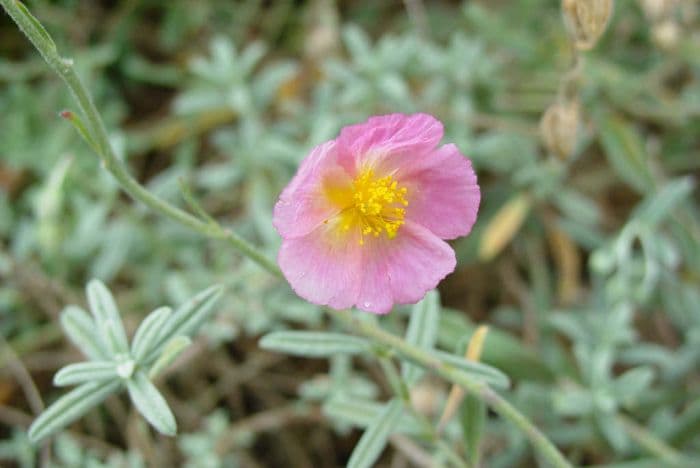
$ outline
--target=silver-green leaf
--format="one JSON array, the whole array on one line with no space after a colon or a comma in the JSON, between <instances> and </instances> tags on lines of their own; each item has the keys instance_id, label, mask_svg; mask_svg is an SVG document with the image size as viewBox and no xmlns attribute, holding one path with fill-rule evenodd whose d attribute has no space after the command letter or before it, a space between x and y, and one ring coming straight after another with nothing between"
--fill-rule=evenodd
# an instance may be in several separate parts
<instances>
[{"instance_id":1,"label":"silver-green leaf","mask_svg":"<svg viewBox=\"0 0 700 468\"><path fill-rule=\"evenodd\" d=\"M671 214L676 207L691 195L695 186L695 182L691 177L687 176L670 181L656 193L645 200L635 211L635 217L653 227L658 224Z\"/></svg>"},{"instance_id":2,"label":"silver-green leaf","mask_svg":"<svg viewBox=\"0 0 700 468\"><path fill-rule=\"evenodd\" d=\"M37 20L23 3L19 1L15 1L15 5L24 17L29 21L31 25L41 37L42 41L43 41L45 46L49 48L53 51L57 50L56 46L52 38L43 26L40 21ZM21 28L23 23L17 20L16 20Z\"/></svg>"},{"instance_id":3,"label":"silver-green leaf","mask_svg":"<svg viewBox=\"0 0 700 468\"><path fill-rule=\"evenodd\" d=\"M465 397L460 409L461 421L464 440L468 457L472 466L479 466L480 458L480 446L486 420L487 412L486 404L469 392Z\"/></svg>"},{"instance_id":4,"label":"silver-green leaf","mask_svg":"<svg viewBox=\"0 0 700 468\"><path fill-rule=\"evenodd\" d=\"M48 436L60 430L79 418L119 389L120 381L114 380L103 382L94 382L83 384L60 398L55 402L36 419L29 429L28 436L35 443Z\"/></svg>"},{"instance_id":5,"label":"silver-green leaf","mask_svg":"<svg viewBox=\"0 0 700 468\"><path fill-rule=\"evenodd\" d=\"M143 372L137 372L132 379L127 381L127 386L128 392L133 403L137 409L153 427L163 434L171 436L175 435L177 431L177 427L175 419L168 405L164 398L148 378Z\"/></svg>"},{"instance_id":6,"label":"silver-green leaf","mask_svg":"<svg viewBox=\"0 0 700 468\"><path fill-rule=\"evenodd\" d=\"M100 330L106 342L111 344L113 353L128 353L128 341L116 303L112 295L105 285L100 280L91 280L88 284L86 290L87 296L91 311Z\"/></svg>"},{"instance_id":7,"label":"silver-green leaf","mask_svg":"<svg viewBox=\"0 0 700 468\"><path fill-rule=\"evenodd\" d=\"M61 324L65 332L73 343L77 346L86 357L95 360L100 360L107 359L110 354L99 338L95 333L97 327L94 321L86 311L76 306L66 306L60 317Z\"/></svg>"},{"instance_id":8,"label":"silver-green leaf","mask_svg":"<svg viewBox=\"0 0 700 468\"><path fill-rule=\"evenodd\" d=\"M510 385L510 379L505 373L491 366L478 362L468 360L459 356L439 351L432 351L432 354L444 362L455 367L472 379L480 381L499 388L508 388Z\"/></svg>"},{"instance_id":9,"label":"silver-green leaf","mask_svg":"<svg viewBox=\"0 0 700 468\"><path fill-rule=\"evenodd\" d=\"M158 358L158 349L177 335L192 336L202 325L209 317L214 310L214 306L220 297L223 291L223 286L216 285L209 288L201 292L179 307L171 316L158 336L157 340L153 347L151 352L144 358L144 362L152 362Z\"/></svg>"},{"instance_id":10,"label":"silver-green leaf","mask_svg":"<svg viewBox=\"0 0 700 468\"><path fill-rule=\"evenodd\" d=\"M323 406L323 411L325 415L332 419L363 429L369 427L384 409L385 404L360 398L347 396L334 396L325 402ZM397 432L406 434L419 435L423 433L424 429L416 418L410 412L402 413L400 422L397 429Z\"/></svg>"},{"instance_id":11,"label":"silver-green leaf","mask_svg":"<svg viewBox=\"0 0 700 468\"><path fill-rule=\"evenodd\" d=\"M137 330L132 341L131 351L134 358L137 362L146 357L150 352L155 350L155 347L158 343L158 337L166 323L172 314L172 309L168 307L161 307L152 312L142 321Z\"/></svg>"},{"instance_id":12,"label":"silver-green leaf","mask_svg":"<svg viewBox=\"0 0 700 468\"><path fill-rule=\"evenodd\" d=\"M347 465L348 468L371 468L384 449L388 441L389 436L396 430L402 414L403 406L400 400L394 398L385 407L363 434L353 452Z\"/></svg>"},{"instance_id":13,"label":"silver-green leaf","mask_svg":"<svg viewBox=\"0 0 700 468\"><path fill-rule=\"evenodd\" d=\"M427 293L424 299L412 307L410 319L406 336L406 341L415 346L422 349L432 349L436 341L439 322L440 302L439 293L434 290ZM402 368L402 373L403 377L409 385L416 383L424 373L424 369L417 365L404 361Z\"/></svg>"},{"instance_id":14,"label":"silver-green leaf","mask_svg":"<svg viewBox=\"0 0 700 468\"><path fill-rule=\"evenodd\" d=\"M169 366L192 342L190 338L186 336L177 336L173 338L164 346L160 355L149 371L149 377L154 378Z\"/></svg>"},{"instance_id":15,"label":"silver-green leaf","mask_svg":"<svg viewBox=\"0 0 700 468\"><path fill-rule=\"evenodd\" d=\"M114 379L118 378L117 369L117 364L112 361L91 361L72 364L67 365L58 371L54 376L53 383L57 386L63 386L79 384L87 382L94 382Z\"/></svg>"},{"instance_id":16,"label":"silver-green leaf","mask_svg":"<svg viewBox=\"0 0 700 468\"><path fill-rule=\"evenodd\" d=\"M259 341L259 346L265 349L298 356L313 357L327 357L340 354L359 354L368 350L370 344L365 340L358 337L337 333L294 331L280 331L267 334Z\"/></svg>"}]
</instances>

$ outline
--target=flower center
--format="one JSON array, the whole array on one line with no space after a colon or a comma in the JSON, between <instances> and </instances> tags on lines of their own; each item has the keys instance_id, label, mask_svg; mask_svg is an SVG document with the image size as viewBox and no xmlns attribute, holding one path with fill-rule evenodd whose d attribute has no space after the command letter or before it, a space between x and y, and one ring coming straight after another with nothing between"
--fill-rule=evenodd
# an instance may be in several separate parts
<instances>
[{"instance_id":1,"label":"flower center","mask_svg":"<svg viewBox=\"0 0 700 468\"><path fill-rule=\"evenodd\" d=\"M383 233L390 239L395 237L400 226L404 224L405 208L409 204L406 199L407 189L399 186L396 180L390 175L379 178L375 177L374 172L370 169L364 169L352 183L352 194L349 206L346 206L342 214L341 228L347 232L352 227L360 227L360 245L364 245L364 236L371 236L378 237Z\"/></svg>"}]
</instances>

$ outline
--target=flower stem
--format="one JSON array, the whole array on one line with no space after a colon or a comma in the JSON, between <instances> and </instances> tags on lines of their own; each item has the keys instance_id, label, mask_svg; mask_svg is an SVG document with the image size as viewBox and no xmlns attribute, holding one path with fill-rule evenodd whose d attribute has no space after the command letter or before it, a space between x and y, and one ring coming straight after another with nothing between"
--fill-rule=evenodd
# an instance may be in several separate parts
<instances>
[{"instance_id":1,"label":"flower stem","mask_svg":"<svg viewBox=\"0 0 700 468\"><path fill-rule=\"evenodd\" d=\"M64 81L72 93L85 117L89 134L96 145L96 151L104 166L115 178L126 193L151 209L209 238L224 240L269 272L278 277L283 276L275 262L250 243L235 233L218 225L203 221L181 209L161 199L149 191L132 177L125 165L116 155L109 141L108 135L101 117L88 91L76 73L71 59L61 57L51 39L40 24L18 0L0 0L1 4L49 65Z\"/></svg>"},{"instance_id":2,"label":"flower stem","mask_svg":"<svg viewBox=\"0 0 700 468\"><path fill-rule=\"evenodd\" d=\"M282 272L274 261L259 249L232 231L209 221L204 221L161 199L149 191L131 176L125 164L117 157L112 148L103 122L89 93L76 73L71 59L60 57L53 41L40 24L19 0L0 0L0 4L19 27L53 70L62 78L69 88L86 118L86 128L105 169L111 173L125 192L154 211L177 222L208 238L224 240L244 255L278 278L283 278ZM412 346L402 339L386 332L377 327L349 317L347 313L327 309L328 313L336 318L354 332L388 347L404 357L425 367L451 382L461 386L486 402L491 408L523 431L540 454L553 466L559 468L567 468L571 466L556 448L527 418L508 402L483 383L471 381L451 366L444 363L422 350Z\"/></svg>"},{"instance_id":3,"label":"flower stem","mask_svg":"<svg viewBox=\"0 0 700 468\"><path fill-rule=\"evenodd\" d=\"M452 366L441 361L423 350L411 345L401 338L384 331L380 328L363 322L350 316L347 312L328 310L328 313L356 333L387 346L402 356L430 370L449 381L458 385L480 398L502 417L510 421L524 433L543 458L547 460L551 466L559 468L567 468L572 467L561 453L545 435L536 427L515 407L485 384L471 380Z\"/></svg>"},{"instance_id":4,"label":"flower stem","mask_svg":"<svg viewBox=\"0 0 700 468\"><path fill-rule=\"evenodd\" d=\"M629 417L619 414L618 419L631 437L643 448L649 453L653 455L667 463L671 466L680 466L686 463L690 464L689 460L685 460L683 455L664 441Z\"/></svg>"}]
</instances>

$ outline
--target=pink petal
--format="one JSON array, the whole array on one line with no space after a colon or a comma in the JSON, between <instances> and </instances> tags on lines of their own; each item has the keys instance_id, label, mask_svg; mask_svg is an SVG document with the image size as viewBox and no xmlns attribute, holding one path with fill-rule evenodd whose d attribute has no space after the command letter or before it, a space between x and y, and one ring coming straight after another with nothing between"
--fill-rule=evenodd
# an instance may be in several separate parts
<instances>
[{"instance_id":1,"label":"pink petal","mask_svg":"<svg viewBox=\"0 0 700 468\"><path fill-rule=\"evenodd\" d=\"M355 306L363 310L380 314L389 313L395 304L417 303L448 274L454 270L456 263L455 254L449 245L418 224L407 222L400 230L396 238L390 240L385 238L366 238L365 244L360 246L358 237L340 238L325 224L303 237L283 240L278 259L281 269L295 292L301 297L313 303L339 309Z\"/></svg>"},{"instance_id":2,"label":"pink petal","mask_svg":"<svg viewBox=\"0 0 700 468\"><path fill-rule=\"evenodd\" d=\"M409 204L406 211L406 218L425 227L442 239L452 239L469 234L476 219L480 201L480 191L475 173L469 159L465 158L454 144L446 144L423 158L407 160L397 169L397 178L401 184L407 187Z\"/></svg>"},{"instance_id":3,"label":"pink petal","mask_svg":"<svg viewBox=\"0 0 700 468\"><path fill-rule=\"evenodd\" d=\"M370 117L365 123L348 126L343 128L337 140L338 145L339 161L350 175L355 175L358 168L365 164L380 165L383 158L388 155L399 156L407 159L420 158L435 148L443 136L443 127L442 123L429 114L390 114L388 115Z\"/></svg>"},{"instance_id":4,"label":"pink petal","mask_svg":"<svg viewBox=\"0 0 700 468\"><path fill-rule=\"evenodd\" d=\"M422 226L408 221L401 227L397 236L393 239L379 239L365 244L365 258L362 265L362 285L356 303L357 308L367 311L381 314L389 312L394 304L406 304L415 303L422 299L427 292L435 288L443 278L453 271L456 265L455 253L449 245Z\"/></svg>"},{"instance_id":5,"label":"pink petal","mask_svg":"<svg viewBox=\"0 0 700 468\"><path fill-rule=\"evenodd\" d=\"M305 236L283 240L278 256L279 265L294 291L302 298L319 305L327 305L336 309L350 308L355 304L361 281L362 246L359 245L358 238L351 235L347 239L338 238L328 225L323 224Z\"/></svg>"},{"instance_id":6,"label":"pink petal","mask_svg":"<svg viewBox=\"0 0 700 468\"><path fill-rule=\"evenodd\" d=\"M315 147L312 151L302 162L294 178L281 194L273 213L273 224L282 238L291 238L305 235L312 231L327 219L338 212L338 207L329 202L328 197L322 195L324 177L349 178L337 164L336 146L335 141L330 141Z\"/></svg>"}]
</instances>

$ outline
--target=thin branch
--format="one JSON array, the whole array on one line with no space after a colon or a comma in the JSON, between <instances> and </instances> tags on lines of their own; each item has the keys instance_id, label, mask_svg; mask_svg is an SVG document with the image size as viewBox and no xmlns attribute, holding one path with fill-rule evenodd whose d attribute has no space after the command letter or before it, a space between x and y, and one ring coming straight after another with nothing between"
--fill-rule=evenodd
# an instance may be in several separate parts
<instances>
[{"instance_id":1,"label":"thin branch","mask_svg":"<svg viewBox=\"0 0 700 468\"><path fill-rule=\"evenodd\" d=\"M2 344L3 353L6 357L3 359L15 377L22 389L26 399L33 413L37 415L44 410L44 404L40 394L29 372L4 337L0 334L0 344Z\"/></svg>"}]
</instances>

